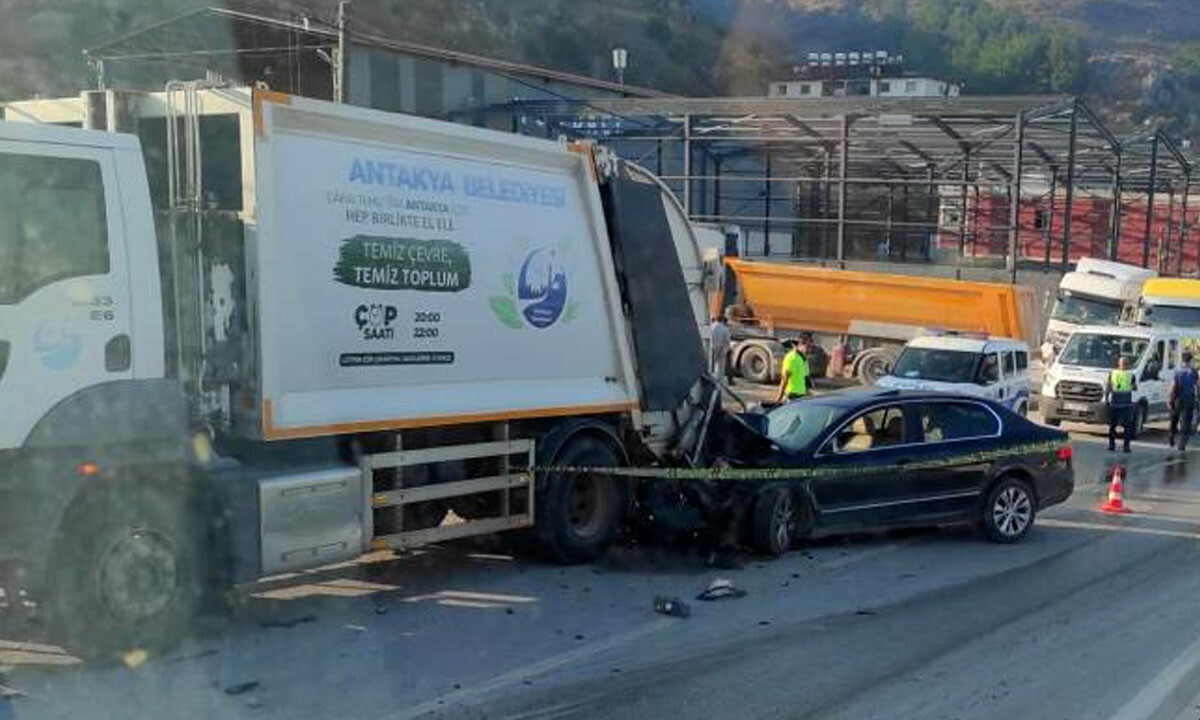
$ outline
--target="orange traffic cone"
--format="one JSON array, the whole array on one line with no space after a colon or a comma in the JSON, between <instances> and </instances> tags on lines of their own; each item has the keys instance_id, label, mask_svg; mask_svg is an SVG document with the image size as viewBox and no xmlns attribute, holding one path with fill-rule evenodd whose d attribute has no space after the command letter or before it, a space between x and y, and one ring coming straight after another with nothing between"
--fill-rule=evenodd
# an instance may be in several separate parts
<instances>
[{"instance_id":1,"label":"orange traffic cone","mask_svg":"<svg viewBox=\"0 0 1200 720\"><path fill-rule=\"evenodd\" d=\"M1107 501L1100 506L1100 510L1105 513L1116 514L1126 514L1132 512L1129 508L1125 506L1123 499L1123 482L1125 470L1123 466L1116 466L1113 471L1111 483Z\"/></svg>"}]
</instances>

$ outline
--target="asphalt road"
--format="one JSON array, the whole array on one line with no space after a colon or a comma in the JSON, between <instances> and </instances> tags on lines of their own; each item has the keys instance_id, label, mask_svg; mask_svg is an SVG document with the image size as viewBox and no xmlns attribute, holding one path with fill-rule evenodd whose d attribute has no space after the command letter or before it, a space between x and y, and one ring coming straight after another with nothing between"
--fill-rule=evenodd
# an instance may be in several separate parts
<instances>
[{"instance_id":1,"label":"asphalt road","mask_svg":"<svg viewBox=\"0 0 1200 720\"><path fill-rule=\"evenodd\" d=\"M996 546L957 529L834 539L812 544L777 560L748 557L741 569L715 569L683 550L622 546L596 566L564 568L539 562L499 541L456 545L402 558L378 557L350 565L283 578L248 589L234 618L197 628L196 637L167 657L131 656L127 667L84 666L57 648L33 644L37 631L10 622L0 634L0 699L0 718L252 718L323 719L488 718L1023 718L1200 718L1200 450L1174 454L1162 447L1161 432L1152 431L1129 455L1106 453L1101 437L1075 432L1078 491L1069 503L1046 512L1024 543ZM1110 463L1125 462L1130 516L1112 517L1096 512ZM702 603L692 598L715 578L727 578L748 592L741 598ZM692 608L687 619L659 616L651 609L656 595L678 595Z\"/></svg>"}]
</instances>

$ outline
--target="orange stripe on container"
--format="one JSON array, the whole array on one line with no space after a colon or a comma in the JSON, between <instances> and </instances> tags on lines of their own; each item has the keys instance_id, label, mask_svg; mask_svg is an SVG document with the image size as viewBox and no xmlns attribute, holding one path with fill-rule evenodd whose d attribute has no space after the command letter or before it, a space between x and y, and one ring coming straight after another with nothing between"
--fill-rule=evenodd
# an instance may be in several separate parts
<instances>
[{"instance_id":1,"label":"orange stripe on container","mask_svg":"<svg viewBox=\"0 0 1200 720\"><path fill-rule=\"evenodd\" d=\"M263 434L267 440L292 439L369 432L465 424L472 423L592 414L624 412L636 409L637 405L633 402L539 408L524 410L490 413L433 416L421 418L371 421L303 426L292 428L277 428L274 424L272 399L264 399L262 412Z\"/></svg>"}]
</instances>

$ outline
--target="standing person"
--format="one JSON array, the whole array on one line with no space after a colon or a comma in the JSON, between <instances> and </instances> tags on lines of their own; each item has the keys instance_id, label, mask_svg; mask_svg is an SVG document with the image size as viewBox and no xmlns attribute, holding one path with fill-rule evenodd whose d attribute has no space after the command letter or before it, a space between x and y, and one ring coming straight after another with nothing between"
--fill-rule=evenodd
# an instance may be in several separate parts
<instances>
[{"instance_id":1,"label":"standing person","mask_svg":"<svg viewBox=\"0 0 1200 720\"><path fill-rule=\"evenodd\" d=\"M790 349L782 361L780 374L781 378L776 401L781 404L785 399L792 400L800 398L806 395L808 391L808 378L809 372L807 360L798 341L790 339L787 344Z\"/></svg>"},{"instance_id":2,"label":"standing person","mask_svg":"<svg viewBox=\"0 0 1200 720\"><path fill-rule=\"evenodd\" d=\"M1178 449L1184 451L1194 430L1195 410L1197 399L1197 388L1200 377L1192 364L1193 355L1188 349L1182 352L1182 364L1175 371L1169 397L1170 419L1168 445L1174 447L1177 429L1180 434ZM1178 427L1181 419L1184 426Z\"/></svg>"},{"instance_id":3,"label":"standing person","mask_svg":"<svg viewBox=\"0 0 1200 720\"><path fill-rule=\"evenodd\" d=\"M1115 451L1116 426L1121 423L1123 430L1123 451L1130 453L1130 443L1133 435L1134 411L1132 393L1138 388L1133 372L1129 370L1130 362L1129 356L1123 354L1118 361L1118 367L1110 372L1105 393L1109 416L1108 451Z\"/></svg>"},{"instance_id":4,"label":"standing person","mask_svg":"<svg viewBox=\"0 0 1200 720\"><path fill-rule=\"evenodd\" d=\"M727 325L725 316L721 314L714 317L710 329L710 372L713 378L723 383L728 382L726 372L728 352L731 344L731 333Z\"/></svg>"}]
</instances>

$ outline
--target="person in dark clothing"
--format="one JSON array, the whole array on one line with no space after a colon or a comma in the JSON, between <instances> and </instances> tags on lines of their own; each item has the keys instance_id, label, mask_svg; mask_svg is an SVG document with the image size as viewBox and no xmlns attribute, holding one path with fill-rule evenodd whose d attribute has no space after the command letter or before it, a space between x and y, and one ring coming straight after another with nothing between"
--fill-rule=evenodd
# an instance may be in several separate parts
<instances>
[{"instance_id":1,"label":"person in dark clothing","mask_svg":"<svg viewBox=\"0 0 1200 720\"><path fill-rule=\"evenodd\" d=\"M1198 381L1200 377L1192 364L1192 353L1185 350L1182 354L1183 363L1175 371L1169 399L1170 419L1168 445L1174 448L1177 431L1179 435L1178 450L1185 451L1189 440L1194 431L1195 411L1197 400Z\"/></svg>"},{"instance_id":2,"label":"person in dark clothing","mask_svg":"<svg viewBox=\"0 0 1200 720\"><path fill-rule=\"evenodd\" d=\"M1128 454L1134 430L1134 419L1133 392L1137 390L1137 383L1134 374L1130 369L1130 358L1122 355L1118 361L1118 367L1111 371L1106 388L1106 395L1109 419L1108 451L1115 451L1116 427L1120 424L1123 429L1123 450Z\"/></svg>"}]
</instances>

